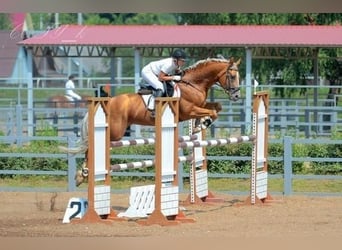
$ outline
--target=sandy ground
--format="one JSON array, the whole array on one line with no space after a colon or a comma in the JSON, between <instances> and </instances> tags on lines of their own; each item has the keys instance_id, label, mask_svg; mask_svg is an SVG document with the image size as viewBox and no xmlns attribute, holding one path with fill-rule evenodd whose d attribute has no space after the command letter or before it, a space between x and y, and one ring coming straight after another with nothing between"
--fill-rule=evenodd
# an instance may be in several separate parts
<instances>
[{"instance_id":1,"label":"sandy ground","mask_svg":"<svg viewBox=\"0 0 342 250\"><path fill-rule=\"evenodd\" d=\"M115 221L108 223L75 223L63 224L62 221L69 198L74 197L86 197L86 193L58 193L53 200L53 193L7 192L0 192L0 237L36 237L40 236L49 237L67 237L71 236L82 237L94 236L101 237L159 237L229 237L233 238L264 237L277 237L281 238L288 237L342 237L342 197L301 197L297 196L285 197L272 197L276 201L261 205L242 205L247 197L223 195L217 195L224 199L223 203L195 205L181 205L187 218L195 219L194 223L183 223L173 226L162 226L158 225L142 226L133 220L127 221ZM112 194L111 201L114 210L119 212L125 210L128 206L128 194ZM181 195L181 200L186 198Z\"/></svg>"}]
</instances>

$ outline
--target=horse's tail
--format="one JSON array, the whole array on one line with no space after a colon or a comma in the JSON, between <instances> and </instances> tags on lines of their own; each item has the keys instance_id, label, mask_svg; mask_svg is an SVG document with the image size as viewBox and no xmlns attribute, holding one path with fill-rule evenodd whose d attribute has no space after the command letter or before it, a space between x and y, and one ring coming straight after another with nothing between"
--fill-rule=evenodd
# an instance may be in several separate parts
<instances>
[{"instance_id":1,"label":"horse's tail","mask_svg":"<svg viewBox=\"0 0 342 250\"><path fill-rule=\"evenodd\" d=\"M87 112L82 121L80 128L80 139L76 142L77 146L75 147L70 148L63 146L59 146L59 149L63 152L72 154L85 153L88 149L88 112Z\"/></svg>"}]
</instances>

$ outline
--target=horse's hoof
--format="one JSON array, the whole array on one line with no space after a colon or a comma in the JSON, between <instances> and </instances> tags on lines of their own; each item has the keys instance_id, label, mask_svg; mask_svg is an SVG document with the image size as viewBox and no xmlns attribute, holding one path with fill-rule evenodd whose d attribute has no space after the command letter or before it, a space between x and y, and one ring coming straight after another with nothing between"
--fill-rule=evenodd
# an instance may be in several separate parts
<instances>
[{"instance_id":1,"label":"horse's hoof","mask_svg":"<svg viewBox=\"0 0 342 250\"><path fill-rule=\"evenodd\" d=\"M88 177L89 173L89 172L88 168L83 168L82 171L82 176L84 177Z\"/></svg>"},{"instance_id":2,"label":"horse's hoof","mask_svg":"<svg viewBox=\"0 0 342 250\"><path fill-rule=\"evenodd\" d=\"M84 182L85 178L82 173L82 170L78 170L76 173L75 178L74 178L76 182L76 184L75 182L77 188L79 186Z\"/></svg>"},{"instance_id":3,"label":"horse's hoof","mask_svg":"<svg viewBox=\"0 0 342 250\"><path fill-rule=\"evenodd\" d=\"M207 128L212 124L212 119L210 118L206 119L205 119L202 124Z\"/></svg>"}]
</instances>

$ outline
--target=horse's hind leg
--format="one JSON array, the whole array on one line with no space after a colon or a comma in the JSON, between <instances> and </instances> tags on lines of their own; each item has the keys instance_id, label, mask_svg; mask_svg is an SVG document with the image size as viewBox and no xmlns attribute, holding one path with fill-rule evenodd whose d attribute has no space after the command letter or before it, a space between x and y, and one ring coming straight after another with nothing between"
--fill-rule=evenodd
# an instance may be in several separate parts
<instances>
[{"instance_id":1,"label":"horse's hind leg","mask_svg":"<svg viewBox=\"0 0 342 250\"><path fill-rule=\"evenodd\" d=\"M87 180L88 178L89 172L87 164L88 156L88 150L85 154L85 158L83 163L81 169L77 171L75 177L76 185L77 187Z\"/></svg>"}]
</instances>

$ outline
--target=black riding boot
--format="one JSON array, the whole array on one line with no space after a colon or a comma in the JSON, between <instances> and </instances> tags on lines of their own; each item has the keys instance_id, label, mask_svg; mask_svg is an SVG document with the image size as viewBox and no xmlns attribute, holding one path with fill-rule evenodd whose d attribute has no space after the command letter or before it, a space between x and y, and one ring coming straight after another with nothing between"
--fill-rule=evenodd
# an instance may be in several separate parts
<instances>
[{"instance_id":1,"label":"black riding boot","mask_svg":"<svg viewBox=\"0 0 342 250\"><path fill-rule=\"evenodd\" d=\"M160 97L162 97L164 93L165 92L161 89L156 89L154 92L154 96L155 98Z\"/></svg>"},{"instance_id":2,"label":"black riding boot","mask_svg":"<svg viewBox=\"0 0 342 250\"><path fill-rule=\"evenodd\" d=\"M154 98L161 97L163 96L164 92L162 89L156 89L153 94L154 96ZM154 118L155 118L155 109L151 111L151 117Z\"/></svg>"}]
</instances>

